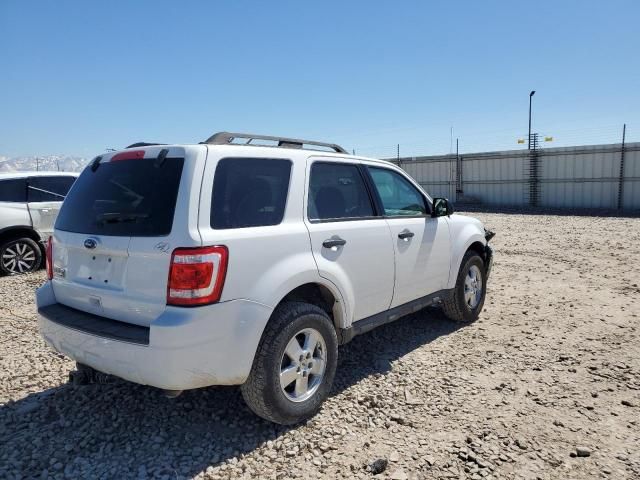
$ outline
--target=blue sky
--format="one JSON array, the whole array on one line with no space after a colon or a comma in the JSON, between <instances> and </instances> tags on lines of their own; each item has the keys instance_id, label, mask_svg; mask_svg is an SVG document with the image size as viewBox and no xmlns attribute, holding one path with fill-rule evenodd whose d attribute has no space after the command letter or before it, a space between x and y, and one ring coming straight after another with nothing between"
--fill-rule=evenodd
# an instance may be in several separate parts
<instances>
[{"instance_id":1,"label":"blue sky","mask_svg":"<svg viewBox=\"0 0 640 480\"><path fill-rule=\"evenodd\" d=\"M528 92L534 88L534 131L554 136L553 146L620 141L622 123L628 123L628 140L640 140L640 53L640 2L634 1L406 1L281 1L110 1L106 2L2 0L0 4L0 155L71 154L89 156L136 141L197 142L219 130L244 131L335 141L359 153L379 156L394 155L398 142L404 155L449 153L452 135L460 138L462 151L519 148L516 141L527 131Z\"/></svg>"}]
</instances>

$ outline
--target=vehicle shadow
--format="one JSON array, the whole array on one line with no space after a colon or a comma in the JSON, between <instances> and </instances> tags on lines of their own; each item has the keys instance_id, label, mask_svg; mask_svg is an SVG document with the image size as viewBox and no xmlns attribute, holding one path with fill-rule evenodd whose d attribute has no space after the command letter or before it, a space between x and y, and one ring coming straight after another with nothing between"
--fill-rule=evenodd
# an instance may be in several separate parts
<instances>
[{"instance_id":1,"label":"vehicle shadow","mask_svg":"<svg viewBox=\"0 0 640 480\"><path fill-rule=\"evenodd\" d=\"M214 387L186 392L176 399L167 399L156 389L116 380L108 385L75 386L67 384L30 395L23 399L0 406L0 458L8 458L0 468L0 477L8 478L13 471L25 477L43 476L46 469L51 477L59 474L70 477L105 476L110 478L151 477L189 478L224 461L250 452L270 441L277 443L286 432L303 426L278 426L256 417L245 405L237 387ZM426 309L358 337L340 349L340 358L332 395L336 395L370 375L387 373L398 358L459 329L461 325L447 320L438 309Z\"/></svg>"}]
</instances>

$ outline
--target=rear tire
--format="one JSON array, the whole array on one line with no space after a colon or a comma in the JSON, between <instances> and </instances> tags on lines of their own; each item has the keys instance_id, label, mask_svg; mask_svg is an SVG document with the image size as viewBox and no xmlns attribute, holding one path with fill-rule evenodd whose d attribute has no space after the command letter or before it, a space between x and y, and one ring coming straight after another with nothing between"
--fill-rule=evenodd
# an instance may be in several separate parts
<instances>
[{"instance_id":1,"label":"rear tire","mask_svg":"<svg viewBox=\"0 0 640 480\"><path fill-rule=\"evenodd\" d=\"M316 413L330 392L335 374L338 354L337 348L338 344L336 333L331 320L325 311L315 305L299 302L288 302L277 307L264 332L256 353L251 371L247 380L241 387L243 398L251 410L259 416L272 422L284 425L291 425L307 419Z\"/></svg>"},{"instance_id":2,"label":"rear tire","mask_svg":"<svg viewBox=\"0 0 640 480\"><path fill-rule=\"evenodd\" d=\"M4 275L12 275L32 272L38 270L42 263L43 254L38 244L33 239L26 237L21 238L14 238L3 242L0 246L0 273Z\"/></svg>"},{"instance_id":3,"label":"rear tire","mask_svg":"<svg viewBox=\"0 0 640 480\"><path fill-rule=\"evenodd\" d=\"M486 294L486 271L484 261L477 252L470 250L463 257L454 290L450 296L443 302L443 310L446 316L450 319L459 322L469 323L474 321L478 318L483 306Z\"/></svg>"}]
</instances>

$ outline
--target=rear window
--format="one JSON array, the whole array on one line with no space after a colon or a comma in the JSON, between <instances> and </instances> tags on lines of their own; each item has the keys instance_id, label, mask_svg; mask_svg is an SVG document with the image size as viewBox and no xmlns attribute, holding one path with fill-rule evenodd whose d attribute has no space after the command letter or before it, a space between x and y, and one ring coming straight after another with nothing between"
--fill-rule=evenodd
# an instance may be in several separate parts
<instances>
[{"instance_id":1,"label":"rear window","mask_svg":"<svg viewBox=\"0 0 640 480\"><path fill-rule=\"evenodd\" d=\"M26 194L27 188L26 179L22 178L23 179L14 179L0 180L0 202L26 202Z\"/></svg>"},{"instance_id":2,"label":"rear window","mask_svg":"<svg viewBox=\"0 0 640 480\"><path fill-rule=\"evenodd\" d=\"M226 158L220 160L216 168L212 196L211 219L211 226L215 229L224 229L276 225L280 223L283 219L289 184L291 165L291 161L284 159L252 158Z\"/></svg>"},{"instance_id":3,"label":"rear window","mask_svg":"<svg viewBox=\"0 0 640 480\"><path fill-rule=\"evenodd\" d=\"M103 163L94 171L89 167L85 168L64 202L56 222L56 229L70 232L112 236L165 236L171 232L180 180L184 162L183 158L167 158L162 165L157 165L156 159L145 159L127 160Z\"/></svg>"},{"instance_id":4,"label":"rear window","mask_svg":"<svg viewBox=\"0 0 640 480\"><path fill-rule=\"evenodd\" d=\"M75 180L75 177L54 176L48 177L30 177L28 181L28 202L62 202L68 193Z\"/></svg>"}]
</instances>

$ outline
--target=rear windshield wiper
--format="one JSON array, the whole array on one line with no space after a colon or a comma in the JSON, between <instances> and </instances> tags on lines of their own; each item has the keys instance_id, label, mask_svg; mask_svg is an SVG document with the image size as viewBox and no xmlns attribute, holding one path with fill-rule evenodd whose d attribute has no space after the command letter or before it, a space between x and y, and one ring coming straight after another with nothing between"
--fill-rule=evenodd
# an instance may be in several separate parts
<instances>
[{"instance_id":1,"label":"rear windshield wiper","mask_svg":"<svg viewBox=\"0 0 640 480\"><path fill-rule=\"evenodd\" d=\"M98 224L126 223L127 222L137 222L138 220L145 219L149 218L150 214L138 213L128 213L111 212L107 213L102 213L97 216L97 220Z\"/></svg>"}]
</instances>

